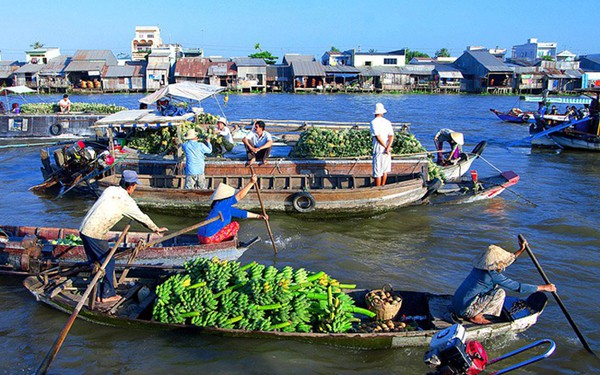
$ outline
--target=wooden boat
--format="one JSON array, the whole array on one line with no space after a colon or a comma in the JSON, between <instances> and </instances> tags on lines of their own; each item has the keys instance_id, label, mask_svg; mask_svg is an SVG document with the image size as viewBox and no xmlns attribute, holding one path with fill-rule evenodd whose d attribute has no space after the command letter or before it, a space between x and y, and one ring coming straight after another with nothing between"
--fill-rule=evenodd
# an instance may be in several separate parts
<instances>
[{"instance_id":1,"label":"wooden boat","mask_svg":"<svg viewBox=\"0 0 600 375\"><path fill-rule=\"evenodd\" d=\"M469 203L496 197L509 187L515 185L520 179L519 175L512 171L506 171L496 175L480 179L475 183L469 177L464 177L460 180L453 183L447 183L438 189L431 199L431 204L454 204Z\"/></svg>"},{"instance_id":2,"label":"wooden boat","mask_svg":"<svg viewBox=\"0 0 600 375\"><path fill-rule=\"evenodd\" d=\"M77 262L88 261L82 245L59 244L53 245L51 241L62 240L71 236L79 236L78 229L19 226L0 226L0 271L11 271L35 273L61 262ZM199 245L196 234L185 234L165 241L138 253L133 263L137 264L166 265L174 265L181 264L190 258L203 257L234 260L240 257L258 238L252 240L247 243L241 243L237 237L231 240L216 244ZM157 234L144 232L129 232L125 238L115 257L118 262L126 262L130 251L141 241L147 243L158 238ZM109 232L109 242L118 240L120 232Z\"/></svg>"},{"instance_id":3,"label":"wooden boat","mask_svg":"<svg viewBox=\"0 0 600 375\"><path fill-rule=\"evenodd\" d=\"M583 132L571 131L564 131L562 132L556 132L549 135L550 137L555 143L564 148L591 151L600 151L600 136Z\"/></svg>"},{"instance_id":4,"label":"wooden boat","mask_svg":"<svg viewBox=\"0 0 600 375\"><path fill-rule=\"evenodd\" d=\"M497 117L503 121L513 123L527 123L535 121L534 113L532 112L523 111L517 108L514 108L507 112L502 112L498 110L494 109L489 110L494 113Z\"/></svg>"},{"instance_id":5,"label":"wooden boat","mask_svg":"<svg viewBox=\"0 0 600 375\"><path fill-rule=\"evenodd\" d=\"M323 216L342 212L346 214L361 214L392 209L418 203L426 196L428 190L425 179L426 169L422 172L406 175L388 174L388 182L385 186L377 187L371 186L372 180L371 175L343 174L313 175L311 174L263 175L261 169L257 169L258 183L265 209L269 211L279 211ZM140 206L154 209L182 211L188 214L207 210L211 203L210 197L218 185L222 182L238 189L249 183L250 175L247 171L244 175L206 175L207 189L184 189L185 175L138 175L140 182L133 197ZM256 194L248 194L237 206L246 210L259 210L261 206ZM117 185L121 175L112 175L99 180L98 185L102 188Z\"/></svg>"},{"instance_id":6,"label":"wooden boat","mask_svg":"<svg viewBox=\"0 0 600 375\"><path fill-rule=\"evenodd\" d=\"M474 147L471 153L461 153L461 157L453 163L448 164L440 166L442 172L444 176L444 181L448 182L452 182L460 180L465 173L470 170L472 164L482 153L487 145L487 141L482 141ZM448 158L448 152L443 156Z\"/></svg>"},{"instance_id":7,"label":"wooden boat","mask_svg":"<svg viewBox=\"0 0 600 375\"><path fill-rule=\"evenodd\" d=\"M396 319L402 320L403 315L407 324L412 322L418 326L417 330L398 332L366 333L304 333L269 331L254 331L208 327L199 327L191 325L160 323L151 319L153 304L156 297L155 290L157 284L161 281L161 277L154 276L146 278L129 278L119 286L118 291L125 299L113 306L96 305L92 311L85 304L78 317L88 321L115 327L145 328L217 335L229 337L294 340L314 344L321 344L360 349L380 349L406 347L425 346L429 344L433 335L440 330L451 326L454 322L446 320L449 315L448 307L453 296L409 291L398 291L393 292L402 296L403 303ZM506 311L501 317L494 319L492 324L482 326L463 321L466 330L466 340L483 340L503 335L519 333L534 325L547 304L547 298L544 293L536 292L523 301L513 297L507 297L505 304ZM25 287L41 302L66 313L71 313L79 301L90 279L85 273L74 277L45 278L41 275L28 277L24 281ZM368 290L358 290L350 293L358 306L365 307L365 295Z\"/></svg>"}]
</instances>

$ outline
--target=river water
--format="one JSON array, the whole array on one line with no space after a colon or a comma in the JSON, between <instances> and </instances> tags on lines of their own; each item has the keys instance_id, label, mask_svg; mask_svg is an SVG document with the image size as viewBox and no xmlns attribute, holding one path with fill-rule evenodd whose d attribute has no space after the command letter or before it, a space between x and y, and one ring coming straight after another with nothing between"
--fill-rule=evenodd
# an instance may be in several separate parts
<instances>
[{"instance_id":1,"label":"river water","mask_svg":"<svg viewBox=\"0 0 600 375\"><path fill-rule=\"evenodd\" d=\"M228 119L258 118L345 121L370 121L375 102L382 101L388 110L386 117L393 121L411 123L411 130L428 149L433 149L432 136L443 126L465 133L466 151L483 139L490 143L482 156L497 168L518 172L522 181L496 199L460 206L415 206L367 218L308 221L296 216L271 214L271 224L280 253L275 259L269 243L258 243L239 260L245 263L253 260L282 267L286 265L324 271L341 281L356 283L362 287L377 288L388 282L396 289L418 290L451 294L470 270L472 258L493 243L515 251L518 233L524 234L573 317L593 348L600 351L600 295L598 291L600 268L598 249L600 213L600 166L598 154L568 151L561 152L533 150L524 143L513 145L528 135L526 126L501 123L488 108L508 109L518 104L516 97L446 95L335 95L250 94L230 96L226 106L210 98L203 103L207 112L218 114L223 110ZM118 329L76 321L51 369L53 374L110 373L120 374L177 373L368 373L419 374L428 371L422 360L425 348L372 351L361 351L283 341L211 337L187 334ZM22 287L19 280L0 277L0 373L30 373L36 369L67 320L67 316L37 303ZM33 194L26 189L41 181L38 148L0 149L0 216L4 224L77 227L94 199L70 196L59 200ZM542 338L555 339L558 349L551 358L528 367L520 373L595 373L600 370L600 363L585 352L552 297L538 324L521 335L484 342L491 358ZM532 262L525 255L507 270L507 275L519 281L537 284L543 283ZM136 109L139 95L72 96L71 101L115 103ZM176 217L150 213L157 224L175 230L197 222L197 218ZM256 235L269 238L261 221L241 222L242 239ZM472 166L483 176L495 173L495 169L481 159ZM42 101L58 101L59 96L45 96Z\"/></svg>"}]
</instances>

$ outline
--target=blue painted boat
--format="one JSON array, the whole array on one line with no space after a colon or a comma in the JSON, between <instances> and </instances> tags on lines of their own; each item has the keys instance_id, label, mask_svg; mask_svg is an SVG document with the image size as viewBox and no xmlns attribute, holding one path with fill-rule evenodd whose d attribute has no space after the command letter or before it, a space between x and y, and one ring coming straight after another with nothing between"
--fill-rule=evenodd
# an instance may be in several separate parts
<instances>
[{"instance_id":1,"label":"blue painted boat","mask_svg":"<svg viewBox=\"0 0 600 375\"><path fill-rule=\"evenodd\" d=\"M508 112L503 112L493 109L489 110L498 116L502 121L513 123L526 123L535 122L535 117L533 112L526 112L519 110L517 110L521 112L512 111L514 110L512 109Z\"/></svg>"}]
</instances>

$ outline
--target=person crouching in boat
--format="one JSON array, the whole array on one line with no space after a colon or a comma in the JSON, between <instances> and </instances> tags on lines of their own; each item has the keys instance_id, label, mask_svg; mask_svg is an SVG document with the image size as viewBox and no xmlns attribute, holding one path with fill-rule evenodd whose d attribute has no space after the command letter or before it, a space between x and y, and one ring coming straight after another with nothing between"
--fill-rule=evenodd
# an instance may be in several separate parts
<instances>
[{"instance_id":1,"label":"person crouching in boat","mask_svg":"<svg viewBox=\"0 0 600 375\"><path fill-rule=\"evenodd\" d=\"M500 316L506 294L504 288L520 293L529 294L537 291L556 292L555 284L535 285L520 283L505 276L500 273L515 261L518 256L525 250L526 242L522 242L519 250L513 254L495 245L490 245L488 249L474 259L472 271L455 292L452 303L452 309L455 314L476 324L488 324L492 323L483 315Z\"/></svg>"},{"instance_id":2,"label":"person crouching in boat","mask_svg":"<svg viewBox=\"0 0 600 375\"><path fill-rule=\"evenodd\" d=\"M211 197L212 201L211 210L206 219L207 220L218 217L220 212L224 219L215 221L198 229L198 239L201 244L205 244L218 243L235 238L239 230L239 222L231 221L233 217L246 219L247 218L255 218L268 220L268 215L262 215L242 210L233 206L245 197L251 188L257 181L256 175L252 175L250 182L236 193L234 188L221 182Z\"/></svg>"},{"instance_id":3,"label":"person crouching in boat","mask_svg":"<svg viewBox=\"0 0 600 375\"><path fill-rule=\"evenodd\" d=\"M130 170L123 170L120 186L111 186L106 189L88 212L83 220L79 229L85 252L89 261L103 263L110 251L110 246L105 239L110 229L124 217L136 220L157 234L167 231L166 227L159 228L148 216L141 211L131 196L139 182L137 172ZM115 290L114 279L114 258L112 258L105 269L105 274L100 283L97 298L98 302L114 302L120 299Z\"/></svg>"},{"instance_id":4,"label":"person crouching in boat","mask_svg":"<svg viewBox=\"0 0 600 375\"><path fill-rule=\"evenodd\" d=\"M462 147L464 144L464 137L462 133L453 131L452 129L444 128L437 132L434 137L434 141L437 151L438 156L437 159L437 164L444 165L448 163L452 163L455 159L456 160L460 159L462 151ZM443 157L443 145L445 141L451 146L451 150L447 159Z\"/></svg>"}]
</instances>

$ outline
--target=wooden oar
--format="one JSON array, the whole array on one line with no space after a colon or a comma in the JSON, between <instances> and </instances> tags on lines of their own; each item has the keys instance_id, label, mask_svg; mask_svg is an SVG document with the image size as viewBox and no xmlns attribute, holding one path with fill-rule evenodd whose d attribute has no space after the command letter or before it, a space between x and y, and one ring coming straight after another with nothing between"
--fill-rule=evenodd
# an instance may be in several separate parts
<instances>
[{"instance_id":1,"label":"wooden oar","mask_svg":"<svg viewBox=\"0 0 600 375\"><path fill-rule=\"evenodd\" d=\"M255 185L256 190L264 219L265 217L265 222L267 229L269 235L272 242L272 245L274 250L274 254L277 255L278 252L276 246L274 238L271 230L269 222L267 218L266 211L262 200L259 186L258 181ZM250 166L250 169L253 175L255 174L252 166Z\"/></svg>"},{"instance_id":2,"label":"wooden oar","mask_svg":"<svg viewBox=\"0 0 600 375\"><path fill-rule=\"evenodd\" d=\"M578 337L583 346L587 351L595 356L596 355L592 350L581 332L567 310L566 307L559 296L557 292L552 292L552 294L568 321L571 326ZM522 234L519 234L518 237L521 242L525 244L525 248L543 279L546 284L551 284L551 283L532 251L528 243Z\"/></svg>"},{"instance_id":3,"label":"wooden oar","mask_svg":"<svg viewBox=\"0 0 600 375\"><path fill-rule=\"evenodd\" d=\"M105 259L101 266L99 271L95 275L85 291L66 324L62 330L51 348L37 370L35 374L45 374L59 351L69 331L82 307L86 302L87 298L98 281L103 275L106 267L112 258L114 254L132 225L128 224L123 231L121 235Z\"/></svg>"},{"instance_id":4,"label":"wooden oar","mask_svg":"<svg viewBox=\"0 0 600 375\"><path fill-rule=\"evenodd\" d=\"M126 267L130 266L140 250L144 250L155 245L156 244L162 242L193 230L209 224L218 220L223 221L223 217L220 211L218 216L208 220L206 220L165 236L161 237L149 242L144 245L142 241L138 243L130 255ZM120 277L118 281L119 284L123 282L127 276L130 268L125 268Z\"/></svg>"}]
</instances>

